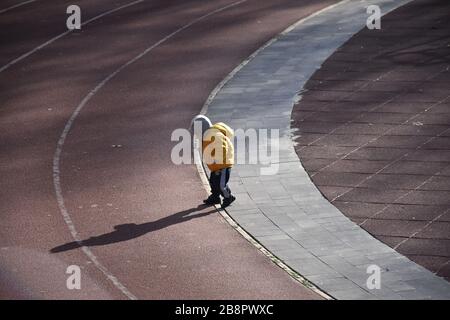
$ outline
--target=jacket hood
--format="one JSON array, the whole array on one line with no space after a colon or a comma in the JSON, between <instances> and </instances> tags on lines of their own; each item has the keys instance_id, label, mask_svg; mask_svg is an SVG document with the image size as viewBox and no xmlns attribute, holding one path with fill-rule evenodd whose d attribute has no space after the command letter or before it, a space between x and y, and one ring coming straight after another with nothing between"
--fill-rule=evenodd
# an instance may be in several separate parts
<instances>
[{"instance_id":1,"label":"jacket hood","mask_svg":"<svg viewBox=\"0 0 450 320\"><path fill-rule=\"evenodd\" d=\"M212 127L219 130L219 131L230 139L232 139L234 136L234 131L229 126L222 122L215 123Z\"/></svg>"},{"instance_id":2,"label":"jacket hood","mask_svg":"<svg viewBox=\"0 0 450 320\"><path fill-rule=\"evenodd\" d=\"M194 130L194 134L196 134L196 136L199 132L197 134L196 130L201 130L201 134L202 138L203 136L206 131L207 130L212 127L212 124L209 118L203 115L198 115L194 117L191 122L191 128L195 129Z\"/></svg>"}]
</instances>

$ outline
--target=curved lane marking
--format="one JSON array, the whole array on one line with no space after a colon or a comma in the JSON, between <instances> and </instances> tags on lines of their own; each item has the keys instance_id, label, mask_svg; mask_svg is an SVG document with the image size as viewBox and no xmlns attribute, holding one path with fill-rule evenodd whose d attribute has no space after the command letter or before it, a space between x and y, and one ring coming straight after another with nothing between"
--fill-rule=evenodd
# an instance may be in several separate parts
<instances>
[{"instance_id":1,"label":"curved lane marking","mask_svg":"<svg viewBox=\"0 0 450 320\"><path fill-rule=\"evenodd\" d=\"M27 0L29 1L25 1L21 3L16 4L6 8L2 9L0 9L0 14L1 14L14 9L30 3L36 2L38 0Z\"/></svg>"},{"instance_id":2,"label":"curved lane marking","mask_svg":"<svg viewBox=\"0 0 450 320\"><path fill-rule=\"evenodd\" d=\"M106 84L115 76L127 67L140 59L155 48L179 33L206 18L225 10L243 3L248 0L240 0L220 8L214 10L200 17L195 19L189 23L171 33L143 51L143 52L126 62L105 78L94 88L87 94L76 108L67 122L58 141L53 160L53 179L57 202L61 213L65 221L74 240L81 246L82 250L93 263L124 295L133 300L137 298L103 265L99 261L89 247L84 246L68 211L66 207L61 186L60 170L61 156L64 144L72 126L81 111L93 96Z\"/></svg>"},{"instance_id":3,"label":"curved lane marking","mask_svg":"<svg viewBox=\"0 0 450 320\"><path fill-rule=\"evenodd\" d=\"M13 65L21 61L29 56L33 54L59 39L74 31L72 30L68 30L52 38L31 50L12 60L8 63L0 68L0 73L4 71ZM84 26L108 15L137 4L142 2L146 0L138 0L132 2L110 10L104 12L92 18L87 20L80 25Z\"/></svg>"}]
</instances>

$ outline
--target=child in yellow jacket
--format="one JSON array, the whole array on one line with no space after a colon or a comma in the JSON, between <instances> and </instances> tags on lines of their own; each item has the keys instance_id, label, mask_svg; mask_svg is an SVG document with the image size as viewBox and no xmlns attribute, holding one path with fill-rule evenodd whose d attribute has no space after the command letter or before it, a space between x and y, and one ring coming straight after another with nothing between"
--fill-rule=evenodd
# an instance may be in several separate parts
<instances>
[{"instance_id":1,"label":"child in yellow jacket","mask_svg":"<svg viewBox=\"0 0 450 320\"><path fill-rule=\"evenodd\" d=\"M222 208L229 206L236 198L231 193L228 183L230 177L231 169L234 163L234 147L232 142L234 134L233 130L227 125L221 122L213 124L206 116L200 115L194 118L192 123L200 122L202 130L202 159L211 172L209 179L211 190L211 194L204 202L205 204L212 205L221 203L220 195L223 197Z\"/></svg>"}]
</instances>

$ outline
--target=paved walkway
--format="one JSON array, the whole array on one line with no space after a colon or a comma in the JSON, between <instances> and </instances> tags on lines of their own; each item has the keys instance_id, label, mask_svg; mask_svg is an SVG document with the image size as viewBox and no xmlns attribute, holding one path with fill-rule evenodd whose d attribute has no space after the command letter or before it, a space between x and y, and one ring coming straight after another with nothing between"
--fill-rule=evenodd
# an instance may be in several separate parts
<instances>
[{"instance_id":1,"label":"paved walkway","mask_svg":"<svg viewBox=\"0 0 450 320\"><path fill-rule=\"evenodd\" d=\"M302 99L293 109L293 127L297 128L296 149L303 165L315 184L330 202L352 220L383 242L440 276L450 279L450 62L450 25L448 19L450 2L445 0L415 0L383 18L381 31L363 30L335 52L312 77L306 84Z\"/></svg>"},{"instance_id":2,"label":"paved walkway","mask_svg":"<svg viewBox=\"0 0 450 320\"><path fill-rule=\"evenodd\" d=\"M336 6L318 14L281 35L277 41L272 43L238 71L208 103L207 115L214 120L228 122L233 128L267 128L280 129L281 145L278 174L265 176L260 174L261 165L237 165L234 171L231 186L239 198L227 211L238 223L261 243L299 273L337 299L409 299L450 298L450 284L374 238L346 217L324 197L311 181L303 168L293 147L290 125L290 116L297 92L328 57L354 34L365 26L367 3L362 1L345 1ZM381 290L369 290L366 285L367 277L367 266L375 264L382 268ZM370 1L370 4L379 4L384 14L409 1Z\"/></svg>"}]
</instances>

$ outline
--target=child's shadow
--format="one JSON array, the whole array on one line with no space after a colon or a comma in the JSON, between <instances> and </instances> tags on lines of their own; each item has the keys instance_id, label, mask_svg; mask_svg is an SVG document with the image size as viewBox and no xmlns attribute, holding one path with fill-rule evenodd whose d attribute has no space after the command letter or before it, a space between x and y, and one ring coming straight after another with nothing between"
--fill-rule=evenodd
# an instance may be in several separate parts
<instances>
[{"instance_id":1,"label":"child's shadow","mask_svg":"<svg viewBox=\"0 0 450 320\"><path fill-rule=\"evenodd\" d=\"M207 208L207 205L200 205L197 207L182 211L155 221L139 224L130 223L118 225L114 227L114 231L104 234L88 238L79 242L75 241L58 246L50 250L51 253L55 253L67 251L79 248L85 246L89 247L105 245L130 240L141 236L147 233L162 229L172 225L188 221L192 219L206 216L217 211L215 209L205 212L192 215L188 214Z\"/></svg>"}]
</instances>

